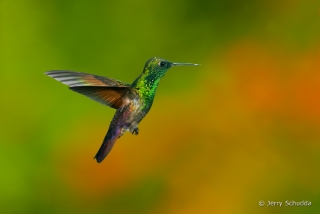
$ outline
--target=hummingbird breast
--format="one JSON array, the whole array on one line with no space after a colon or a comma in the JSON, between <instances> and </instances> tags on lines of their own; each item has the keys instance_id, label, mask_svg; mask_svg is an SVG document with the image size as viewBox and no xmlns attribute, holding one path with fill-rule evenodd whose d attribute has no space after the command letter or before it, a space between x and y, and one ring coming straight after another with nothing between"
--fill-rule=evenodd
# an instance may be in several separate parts
<instances>
[{"instance_id":1,"label":"hummingbird breast","mask_svg":"<svg viewBox=\"0 0 320 214\"><path fill-rule=\"evenodd\" d=\"M110 124L121 128L121 135L125 133L126 132L132 132L138 126L139 122L143 119L146 114L146 113L143 109L144 104L144 100L139 96L139 94L134 91L129 91L127 95L122 98L123 100L123 106L117 109L117 110L111 123Z\"/></svg>"},{"instance_id":2,"label":"hummingbird breast","mask_svg":"<svg viewBox=\"0 0 320 214\"><path fill-rule=\"evenodd\" d=\"M132 88L122 97L122 101L123 105L119 108L117 110L111 122L111 126L120 128L121 132L121 136L126 132L133 132L138 126L140 122L146 115L149 111L152 105L154 97L154 93L148 93L148 95L143 94L138 90L134 88Z\"/></svg>"}]
</instances>

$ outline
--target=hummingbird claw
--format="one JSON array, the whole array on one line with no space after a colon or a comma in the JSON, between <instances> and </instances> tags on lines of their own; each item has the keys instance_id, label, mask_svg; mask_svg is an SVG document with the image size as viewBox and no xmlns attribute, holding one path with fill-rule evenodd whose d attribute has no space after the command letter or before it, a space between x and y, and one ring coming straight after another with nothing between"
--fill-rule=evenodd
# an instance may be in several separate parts
<instances>
[{"instance_id":1,"label":"hummingbird claw","mask_svg":"<svg viewBox=\"0 0 320 214\"><path fill-rule=\"evenodd\" d=\"M139 127L138 129L137 127L133 129L132 134L133 136L133 134L138 135L139 133Z\"/></svg>"}]
</instances>

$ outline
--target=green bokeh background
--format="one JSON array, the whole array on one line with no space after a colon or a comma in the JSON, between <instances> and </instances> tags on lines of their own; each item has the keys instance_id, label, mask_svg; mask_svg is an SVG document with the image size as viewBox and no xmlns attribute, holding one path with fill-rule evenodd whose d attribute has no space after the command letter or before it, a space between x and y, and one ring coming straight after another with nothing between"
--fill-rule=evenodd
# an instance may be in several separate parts
<instances>
[{"instance_id":1,"label":"green bokeh background","mask_svg":"<svg viewBox=\"0 0 320 214\"><path fill-rule=\"evenodd\" d=\"M1 109L0 126L0 213L211 213L320 213L320 4L318 0L250 0L244 1L226 0L204 1L195 0L159 1L80 1L0 0L0 105ZM152 110L140 125L140 133L138 137L127 134L122 137L102 164L97 164L93 158L103 139L114 111L69 90L63 85L44 75L45 71L56 69L74 70L116 78L130 83L140 74L146 60L155 55L172 61L200 63L202 67L186 67L172 68L161 81ZM269 201L306 200L313 202L311 207L258 207L259 200Z\"/></svg>"}]
</instances>

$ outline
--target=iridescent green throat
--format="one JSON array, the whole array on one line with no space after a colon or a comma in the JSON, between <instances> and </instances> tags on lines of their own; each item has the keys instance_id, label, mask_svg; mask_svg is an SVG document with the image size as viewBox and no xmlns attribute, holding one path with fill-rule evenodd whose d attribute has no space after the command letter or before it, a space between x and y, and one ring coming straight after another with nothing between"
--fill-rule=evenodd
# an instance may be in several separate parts
<instances>
[{"instance_id":1,"label":"iridescent green throat","mask_svg":"<svg viewBox=\"0 0 320 214\"><path fill-rule=\"evenodd\" d=\"M157 88L161 78L157 73L151 73L150 71L146 70L132 83L132 87L136 89L138 92L140 96L145 102L144 108L145 107L151 107L156 91Z\"/></svg>"}]
</instances>

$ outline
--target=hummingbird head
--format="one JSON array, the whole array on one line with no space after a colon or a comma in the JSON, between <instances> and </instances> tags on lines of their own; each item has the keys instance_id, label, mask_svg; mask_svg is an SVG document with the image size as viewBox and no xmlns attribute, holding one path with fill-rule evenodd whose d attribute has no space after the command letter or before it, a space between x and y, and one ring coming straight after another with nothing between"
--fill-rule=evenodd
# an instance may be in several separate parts
<instances>
[{"instance_id":1,"label":"hummingbird head","mask_svg":"<svg viewBox=\"0 0 320 214\"><path fill-rule=\"evenodd\" d=\"M143 73L149 73L147 74L153 77L160 78L161 78L164 76L168 69L172 67L173 66L197 66L200 64L184 63L174 63L164 59L157 57L153 57L146 62Z\"/></svg>"},{"instance_id":2,"label":"hummingbird head","mask_svg":"<svg viewBox=\"0 0 320 214\"><path fill-rule=\"evenodd\" d=\"M200 64L184 63L173 63L167 60L157 57L153 57L146 62L144 69L140 76L132 83L132 86L141 89L139 90L143 89L143 91L147 91L151 90L154 94L160 80L165 74L170 67L175 66L197 66Z\"/></svg>"},{"instance_id":3,"label":"hummingbird head","mask_svg":"<svg viewBox=\"0 0 320 214\"><path fill-rule=\"evenodd\" d=\"M151 76L156 78L160 78L164 76L167 71L172 65L172 63L164 59L156 57L153 57L146 62L143 73L144 73Z\"/></svg>"}]
</instances>

